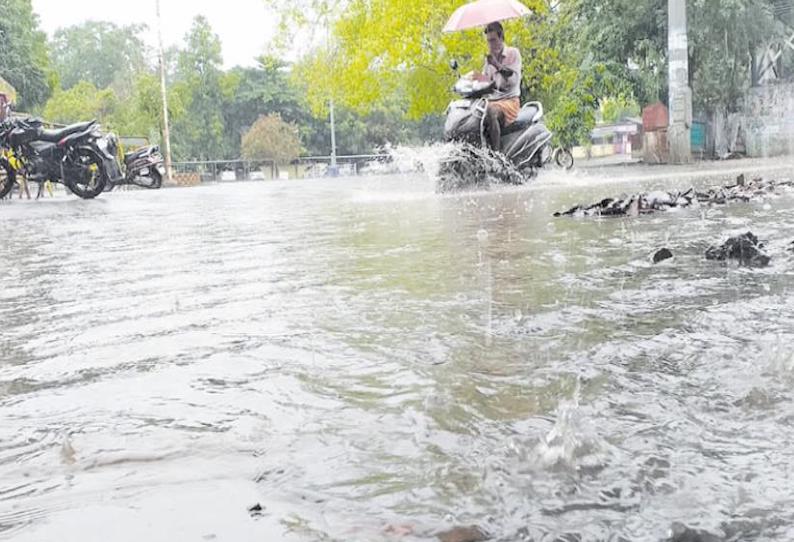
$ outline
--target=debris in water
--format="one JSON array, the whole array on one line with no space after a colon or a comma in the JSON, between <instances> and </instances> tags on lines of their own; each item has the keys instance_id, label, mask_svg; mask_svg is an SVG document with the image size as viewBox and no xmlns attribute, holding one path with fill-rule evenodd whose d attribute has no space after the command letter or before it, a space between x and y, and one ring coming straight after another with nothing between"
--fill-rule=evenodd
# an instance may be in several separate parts
<instances>
[{"instance_id":1,"label":"debris in water","mask_svg":"<svg viewBox=\"0 0 794 542\"><path fill-rule=\"evenodd\" d=\"M385 534L397 537L402 537L409 536L414 534L414 529L412 525L406 524L402 524L396 525L388 524L383 530L384 534Z\"/></svg>"},{"instance_id":2,"label":"debris in water","mask_svg":"<svg viewBox=\"0 0 794 542\"><path fill-rule=\"evenodd\" d=\"M60 452L62 460L65 464L71 465L76 462L76 453L69 439L68 435L66 435L63 441Z\"/></svg>"},{"instance_id":3,"label":"debris in water","mask_svg":"<svg viewBox=\"0 0 794 542\"><path fill-rule=\"evenodd\" d=\"M734 259L739 261L743 265L755 267L766 267L769 263L771 258L762 252L763 244L760 244L757 237L750 232L728 239L721 247L712 246L706 252L706 259L711 260L724 261L728 259Z\"/></svg>"},{"instance_id":4,"label":"debris in water","mask_svg":"<svg viewBox=\"0 0 794 542\"><path fill-rule=\"evenodd\" d=\"M257 503L256 504L248 508L248 510L249 514L253 517L258 517L263 515L265 509L261 504Z\"/></svg>"},{"instance_id":5,"label":"debris in water","mask_svg":"<svg viewBox=\"0 0 794 542\"><path fill-rule=\"evenodd\" d=\"M692 529L680 523L677 522L672 525L668 538L664 542L722 542L722 538L703 530L698 530Z\"/></svg>"},{"instance_id":6,"label":"debris in water","mask_svg":"<svg viewBox=\"0 0 794 542\"><path fill-rule=\"evenodd\" d=\"M606 198L590 206L578 205L566 211L554 213L554 217L567 216L632 216L666 210L673 208L681 208L690 206L696 203L715 205L725 204L731 201L748 201L755 197L759 197L777 192L779 187L792 186L792 181L778 181L759 178L748 181L744 175L740 175L737 179L735 184L721 187L712 187L703 192L690 188L683 192L670 192L656 191L623 196L619 198Z\"/></svg>"},{"instance_id":7,"label":"debris in water","mask_svg":"<svg viewBox=\"0 0 794 542\"><path fill-rule=\"evenodd\" d=\"M441 542L483 542L488 540L491 538L477 526L469 526L467 527L456 527L448 531L436 535Z\"/></svg>"},{"instance_id":8,"label":"debris in water","mask_svg":"<svg viewBox=\"0 0 794 542\"><path fill-rule=\"evenodd\" d=\"M662 248L655 253L653 257L653 262L656 264L669 259L673 258L673 252L667 248Z\"/></svg>"}]
</instances>

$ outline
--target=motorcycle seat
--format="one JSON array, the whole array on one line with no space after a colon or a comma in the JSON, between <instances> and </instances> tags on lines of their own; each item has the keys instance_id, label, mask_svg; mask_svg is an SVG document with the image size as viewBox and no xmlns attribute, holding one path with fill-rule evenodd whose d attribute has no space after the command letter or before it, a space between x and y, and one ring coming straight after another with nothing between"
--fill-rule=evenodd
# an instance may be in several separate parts
<instances>
[{"instance_id":1,"label":"motorcycle seat","mask_svg":"<svg viewBox=\"0 0 794 542\"><path fill-rule=\"evenodd\" d=\"M43 129L39 131L37 139L41 141L57 143L58 142L67 136L82 132L86 130L97 122L93 120L91 121L73 124L61 129L57 129L53 130Z\"/></svg>"}]
</instances>

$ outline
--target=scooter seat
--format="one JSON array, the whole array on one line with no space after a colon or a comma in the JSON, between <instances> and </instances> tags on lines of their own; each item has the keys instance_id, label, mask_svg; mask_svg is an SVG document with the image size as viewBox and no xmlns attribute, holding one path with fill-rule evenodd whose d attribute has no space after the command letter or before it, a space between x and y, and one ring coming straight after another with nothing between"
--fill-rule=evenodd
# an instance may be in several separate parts
<instances>
[{"instance_id":1,"label":"scooter seat","mask_svg":"<svg viewBox=\"0 0 794 542\"><path fill-rule=\"evenodd\" d=\"M522 131L530 126L533 122L533 120L539 111L536 105L532 104L526 104L520 111L515 121L502 129L502 135L506 135L515 132Z\"/></svg>"},{"instance_id":2,"label":"scooter seat","mask_svg":"<svg viewBox=\"0 0 794 542\"><path fill-rule=\"evenodd\" d=\"M155 154L160 152L159 146L147 145L136 150L129 152L125 153L124 158L125 163L129 163L133 161L150 155Z\"/></svg>"}]
</instances>

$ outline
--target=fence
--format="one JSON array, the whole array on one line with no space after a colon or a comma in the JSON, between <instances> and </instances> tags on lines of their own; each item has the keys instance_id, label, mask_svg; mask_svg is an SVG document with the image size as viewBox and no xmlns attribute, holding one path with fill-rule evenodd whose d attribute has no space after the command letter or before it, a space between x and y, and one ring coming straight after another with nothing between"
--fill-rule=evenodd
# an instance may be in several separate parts
<instances>
[{"instance_id":1,"label":"fence","mask_svg":"<svg viewBox=\"0 0 794 542\"><path fill-rule=\"evenodd\" d=\"M173 176L178 185L193 185L209 182L219 182L316 178L340 176L352 176L370 173L387 173L393 157L386 154L368 154L338 156L336 170L331 165L331 158L327 156L318 156L302 157L287 165L278 165L272 160L249 161L245 160L226 160L174 162L172 166Z\"/></svg>"}]
</instances>

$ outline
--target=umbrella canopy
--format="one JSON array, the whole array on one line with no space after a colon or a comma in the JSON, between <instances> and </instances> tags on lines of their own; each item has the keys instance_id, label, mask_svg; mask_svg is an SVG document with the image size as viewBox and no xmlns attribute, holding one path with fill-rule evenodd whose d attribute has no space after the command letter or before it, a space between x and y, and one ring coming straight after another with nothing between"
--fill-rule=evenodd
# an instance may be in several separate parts
<instances>
[{"instance_id":1,"label":"umbrella canopy","mask_svg":"<svg viewBox=\"0 0 794 542\"><path fill-rule=\"evenodd\" d=\"M454 12L444 28L444 32L450 32L464 30L489 24L489 23L522 17L531 14L531 10L519 1L515 0L476 0L476 1L463 5Z\"/></svg>"}]
</instances>

